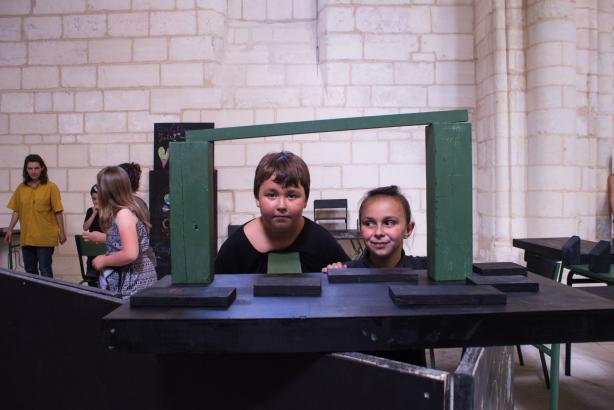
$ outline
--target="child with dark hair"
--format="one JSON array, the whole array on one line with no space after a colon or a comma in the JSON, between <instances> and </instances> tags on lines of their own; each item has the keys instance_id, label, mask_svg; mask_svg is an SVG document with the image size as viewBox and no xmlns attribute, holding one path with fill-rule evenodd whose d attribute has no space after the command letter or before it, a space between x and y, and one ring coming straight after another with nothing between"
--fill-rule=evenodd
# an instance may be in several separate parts
<instances>
[{"instance_id":1,"label":"child with dark hair","mask_svg":"<svg viewBox=\"0 0 614 410\"><path fill-rule=\"evenodd\" d=\"M103 232L100 226L99 221L99 212L98 193L98 189L96 184L91 187L90 194L93 206L87 209L83 225L83 230L89 232ZM89 256L87 258L87 272L95 271L92 266L93 257Z\"/></svg>"},{"instance_id":2,"label":"child with dark hair","mask_svg":"<svg viewBox=\"0 0 614 410\"><path fill-rule=\"evenodd\" d=\"M13 194L7 206L13 211L4 241L10 243L12 239L12 231L19 220L20 222L20 243L26 272L49 277L53 277L52 266L52 257L55 246L66 242L60 192L57 186L48 179L47 168L42 158L36 154L30 154L24 159L23 174L23 181Z\"/></svg>"},{"instance_id":3,"label":"child with dark hair","mask_svg":"<svg viewBox=\"0 0 614 410\"><path fill-rule=\"evenodd\" d=\"M148 222L150 221L150 213L147 204L143 199L136 195L136 192L138 192L140 185L140 180L142 172L140 165L137 163L132 162L128 163L123 163L118 165L127 173L130 180L131 187L134 198L137 203L143 212Z\"/></svg>"},{"instance_id":4,"label":"child with dark hair","mask_svg":"<svg viewBox=\"0 0 614 410\"><path fill-rule=\"evenodd\" d=\"M301 215L307 204L310 187L310 175L306 164L301 158L290 152L284 151L265 155L256 168L253 191L257 206L260 210L261 215L245 224L228 238L221 247L215 262L215 273L266 273L268 268L268 256L270 252L283 253L298 252L301 266L302 272L318 272L325 266L336 261L347 261L348 257L338 243L326 229Z\"/></svg>"},{"instance_id":5,"label":"child with dark hair","mask_svg":"<svg viewBox=\"0 0 614 410\"><path fill-rule=\"evenodd\" d=\"M330 265L326 268L383 268L402 267L416 269L427 269L427 258L406 255L403 249L403 241L409 237L413 231L415 225L412 219L411 209L409 203L396 185L376 188L367 192L361 203L359 210L359 218L360 230L365 243L366 249L359 259L345 263L338 262Z\"/></svg>"},{"instance_id":6,"label":"child with dark hair","mask_svg":"<svg viewBox=\"0 0 614 410\"><path fill-rule=\"evenodd\" d=\"M336 268L398 268L427 269L427 258L406 255L403 249L403 243L411 234L414 228L409 202L395 185L384 187L376 188L367 192L361 203L359 210L359 221L361 233L365 243L366 249L360 258L346 263L340 262L329 264L323 271ZM371 352L371 354L426 367L426 359L423 349L407 349L398 351Z\"/></svg>"}]
</instances>

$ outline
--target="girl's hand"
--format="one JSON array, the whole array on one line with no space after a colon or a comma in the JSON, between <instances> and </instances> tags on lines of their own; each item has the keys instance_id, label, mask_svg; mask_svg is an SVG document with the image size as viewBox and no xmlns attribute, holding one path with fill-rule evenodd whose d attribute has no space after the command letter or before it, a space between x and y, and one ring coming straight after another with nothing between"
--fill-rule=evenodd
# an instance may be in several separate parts
<instances>
[{"instance_id":1,"label":"girl's hand","mask_svg":"<svg viewBox=\"0 0 614 410\"><path fill-rule=\"evenodd\" d=\"M326 267L322 268L322 272L324 273L328 273L328 269L340 269L347 268L347 267L344 263L340 262L336 262L328 265Z\"/></svg>"},{"instance_id":2,"label":"girl's hand","mask_svg":"<svg viewBox=\"0 0 614 410\"><path fill-rule=\"evenodd\" d=\"M106 241L106 234L105 234L101 232L93 231L95 232L88 232L86 231L81 233L85 241L86 242L101 243L105 243Z\"/></svg>"},{"instance_id":3,"label":"girl's hand","mask_svg":"<svg viewBox=\"0 0 614 410\"><path fill-rule=\"evenodd\" d=\"M95 270L100 271L105 267L104 261L106 257L106 255L99 255L92 260L92 266Z\"/></svg>"}]
</instances>

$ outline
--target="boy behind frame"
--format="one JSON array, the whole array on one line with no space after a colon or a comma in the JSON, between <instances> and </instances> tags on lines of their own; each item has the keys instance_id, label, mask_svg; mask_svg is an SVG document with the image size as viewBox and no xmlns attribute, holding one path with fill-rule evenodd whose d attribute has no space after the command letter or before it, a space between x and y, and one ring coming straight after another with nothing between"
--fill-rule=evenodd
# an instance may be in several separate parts
<instances>
[{"instance_id":1,"label":"boy behind frame","mask_svg":"<svg viewBox=\"0 0 614 410\"><path fill-rule=\"evenodd\" d=\"M326 229L301 215L307 205L310 187L310 177L308 167L301 158L288 151L266 154L256 168L253 191L257 206L260 210L261 215L245 224L228 238L219 250L215 263L215 273L267 273L268 253L273 252L285 253L292 252L299 252L302 272L318 272L324 267L334 262L345 261L349 259L339 244Z\"/></svg>"}]
</instances>

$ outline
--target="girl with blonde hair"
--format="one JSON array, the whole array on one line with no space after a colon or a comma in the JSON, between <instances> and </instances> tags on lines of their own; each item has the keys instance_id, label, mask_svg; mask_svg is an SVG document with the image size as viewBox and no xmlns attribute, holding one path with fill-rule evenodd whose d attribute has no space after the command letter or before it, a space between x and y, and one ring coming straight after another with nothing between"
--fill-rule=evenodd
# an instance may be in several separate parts
<instances>
[{"instance_id":1,"label":"girl with blonde hair","mask_svg":"<svg viewBox=\"0 0 614 410\"><path fill-rule=\"evenodd\" d=\"M122 297L127 297L139 290L151 286L156 280L156 270L147 255L149 247L149 230L150 226L143 212L133 198L129 175L122 169L116 166L103 168L97 175L97 180L100 210L99 214L100 226L106 233L106 242L107 250L106 254L96 257L92 262L94 269L101 271L100 282L100 287L116 293Z\"/></svg>"}]
</instances>

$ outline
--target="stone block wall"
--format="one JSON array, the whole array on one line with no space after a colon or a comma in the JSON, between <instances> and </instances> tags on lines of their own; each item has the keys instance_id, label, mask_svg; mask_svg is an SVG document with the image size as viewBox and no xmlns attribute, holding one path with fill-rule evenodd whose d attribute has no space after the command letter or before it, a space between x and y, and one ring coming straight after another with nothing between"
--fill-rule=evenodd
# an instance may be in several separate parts
<instances>
[{"instance_id":1,"label":"stone block wall","mask_svg":"<svg viewBox=\"0 0 614 410\"><path fill-rule=\"evenodd\" d=\"M454 0L3 0L0 7L0 225L7 226L10 215L4 205L20 181L24 156L39 152L49 164L51 177L62 189L68 234L79 233L97 170L106 165L135 160L145 168L141 196L148 198L147 170L153 165L153 123L158 122L215 122L217 127L462 108L469 110L474 129L474 254L481 260L519 259L511 246L511 237L577 234L597 240L609 232L605 190L612 126L611 0L534 0L530 1ZM307 135L296 135L217 143L215 160L219 173L219 243L225 239L226 225L241 223L257 215L251 187L255 166L264 153L285 149L303 156L312 173L312 192L306 216L311 217L314 198L349 198L351 227L355 226L359 201L365 191L379 185L400 184L412 204L417 227L407 249L416 254L426 253L426 207L423 127ZM77 280L78 271L72 239L54 257L55 270L69 280Z\"/></svg>"}]
</instances>

